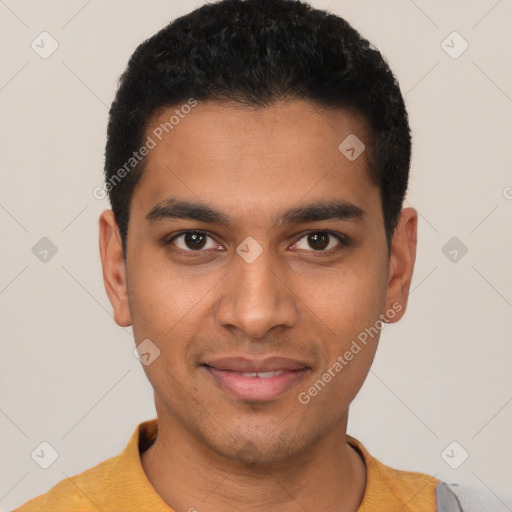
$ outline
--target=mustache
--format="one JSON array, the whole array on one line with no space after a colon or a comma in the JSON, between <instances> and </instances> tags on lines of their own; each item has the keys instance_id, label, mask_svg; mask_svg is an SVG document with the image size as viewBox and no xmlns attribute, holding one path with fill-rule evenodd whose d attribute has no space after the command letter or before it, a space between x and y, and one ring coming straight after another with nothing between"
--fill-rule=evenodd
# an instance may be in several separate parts
<instances>
[{"instance_id":1,"label":"mustache","mask_svg":"<svg viewBox=\"0 0 512 512\"><path fill-rule=\"evenodd\" d=\"M221 341L209 338L204 340L198 340L191 348L190 355L192 360L199 362L207 358L216 357L220 355L231 356L241 356L258 359L268 357L279 357L309 361L317 361L321 356L321 348L323 344L320 340L316 340L296 338L292 338L274 335L258 339L243 337L232 338Z\"/></svg>"}]
</instances>

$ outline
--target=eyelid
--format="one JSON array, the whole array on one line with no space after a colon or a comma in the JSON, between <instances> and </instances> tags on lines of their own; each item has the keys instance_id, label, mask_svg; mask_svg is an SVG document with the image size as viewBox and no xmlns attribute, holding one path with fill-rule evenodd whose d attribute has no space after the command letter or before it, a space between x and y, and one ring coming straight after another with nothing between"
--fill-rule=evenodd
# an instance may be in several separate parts
<instances>
[{"instance_id":1,"label":"eyelid","mask_svg":"<svg viewBox=\"0 0 512 512\"><path fill-rule=\"evenodd\" d=\"M349 245L349 239L344 235L340 233L334 232L329 230L319 229L314 230L310 230L302 234L292 245L296 244L301 240L311 234L319 233L323 233L329 236L337 239L339 243L337 247L326 250L313 250L315 249L304 250L307 252L319 254L331 254L336 252L340 250Z\"/></svg>"},{"instance_id":2,"label":"eyelid","mask_svg":"<svg viewBox=\"0 0 512 512\"><path fill-rule=\"evenodd\" d=\"M175 246L174 240L186 234L195 233L209 237L212 240L218 245L220 245L212 234L207 231L201 230L196 230L192 229L190 230L185 230L165 237L162 241L164 246L170 245L174 245L176 248L179 251L187 253L197 253L204 252L212 250L212 248L195 250L189 249L182 249Z\"/></svg>"},{"instance_id":3,"label":"eyelid","mask_svg":"<svg viewBox=\"0 0 512 512\"><path fill-rule=\"evenodd\" d=\"M317 250L311 249L307 250L301 249L303 251L320 254L330 254L339 250L349 245L349 238L340 233L327 230L317 229L315 230L311 230L301 233L299 237L292 245L292 246L296 244L301 240L311 234L320 233L324 233L331 237L333 237L337 239L339 243L337 247L326 250ZM216 244L221 245L210 232L202 230L186 230L175 233L164 238L162 242L164 246L171 245L174 240L179 237L191 233L197 233L208 237L213 240ZM215 249L200 249L196 250L188 249L182 249L175 246L178 251L189 253L199 253L213 250Z\"/></svg>"}]
</instances>

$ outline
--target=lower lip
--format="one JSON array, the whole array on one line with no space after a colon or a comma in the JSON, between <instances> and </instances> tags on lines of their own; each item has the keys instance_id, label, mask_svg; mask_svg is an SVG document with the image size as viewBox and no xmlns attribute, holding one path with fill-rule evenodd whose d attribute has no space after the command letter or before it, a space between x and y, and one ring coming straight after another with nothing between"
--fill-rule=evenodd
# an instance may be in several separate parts
<instances>
[{"instance_id":1,"label":"lower lip","mask_svg":"<svg viewBox=\"0 0 512 512\"><path fill-rule=\"evenodd\" d=\"M308 370L307 369L295 370L285 370L282 374L272 377L267 378L253 377L245 377L242 373L233 371L223 370L205 366L208 371L223 388L238 398L243 400L262 401L274 399L290 389L302 379Z\"/></svg>"}]
</instances>

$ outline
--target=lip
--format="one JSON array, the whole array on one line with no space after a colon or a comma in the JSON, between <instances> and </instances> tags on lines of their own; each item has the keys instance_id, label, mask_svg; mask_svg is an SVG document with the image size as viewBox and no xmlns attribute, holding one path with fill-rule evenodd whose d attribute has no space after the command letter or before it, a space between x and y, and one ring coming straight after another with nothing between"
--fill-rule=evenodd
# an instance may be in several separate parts
<instances>
[{"instance_id":1,"label":"lip","mask_svg":"<svg viewBox=\"0 0 512 512\"><path fill-rule=\"evenodd\" d=\"M243 373L258 372L277 371L281 370L290 371L310 369L309 365L301 361L293 359L273 356L262 359L251 359L244 357L223 357L203 362L202 364L217 370L238 372Z\"/></svg>"},{"instance_id":2,"label":"lip","mask_svg":"<svg viewBox=\"0 0 512 512\"><path fill-rule=\"evenodd\" d=\"M262 378L258 376L252 377L247 377L242 374L246 372L240 372L229 370L220 370L207 366L203 366L213 378L216 383L222 389L238 399L245 400L262 402L272 400L277 398L298 384L304 377L309 370L308 368L292 370L283 370L281 374L275 376Z\"/></svg>"},{"instance_id":3,"label":"lip","mask_svg":"<svg viewBox=\"0 0 512 512\"><path fill-rule=\"evenodd\" d=\"M273 356L262 359L257 359L245 357L232 357L221 357L204 362L201 366L205 368L213 378L215 383L224 391L241 400L260 401L267 401L275 399L297 385L312 368L306 363L295 359ZM278 375L265 377L255 376L244 376L243 373L259 373L261 372L282 372Z\"/></svg>"}]
</instances>

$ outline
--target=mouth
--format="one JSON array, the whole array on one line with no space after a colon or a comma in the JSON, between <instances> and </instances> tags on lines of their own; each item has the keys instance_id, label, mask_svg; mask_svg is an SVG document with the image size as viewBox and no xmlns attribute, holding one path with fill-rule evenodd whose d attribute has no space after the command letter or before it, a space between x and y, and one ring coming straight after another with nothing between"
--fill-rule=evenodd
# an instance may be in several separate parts
<instances>
[{"instance_id":1,"label":"mouth","mask_svg":"<svg viewBox=\"0 0 512 512\"><path fill-rule=\"evenodd\" d=\"M310 370L310 367L297 362L279 360L277 358L260 364L255 364L246 360L225 360L214 363L216 365L206 364L201 365L212 377L214 382L225 392L241 400L252 401L269 401L279 397L297 385Z\"/></svg>"}]
</instances>

